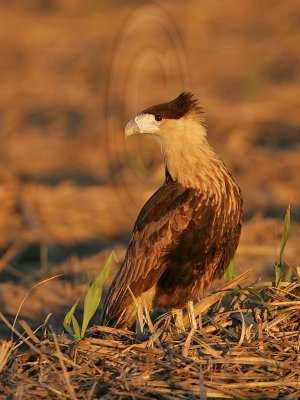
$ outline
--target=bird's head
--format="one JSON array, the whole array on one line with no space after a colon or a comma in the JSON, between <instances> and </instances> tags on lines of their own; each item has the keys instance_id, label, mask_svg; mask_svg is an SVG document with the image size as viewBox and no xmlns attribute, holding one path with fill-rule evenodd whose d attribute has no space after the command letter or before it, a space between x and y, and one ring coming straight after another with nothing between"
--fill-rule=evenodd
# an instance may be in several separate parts
<instances>
[{"instance_id":1,"label":"bird's head","mask_svg":"<svg viewBox=\"0 0 300 400\"><path fill-rule=\"evenodd\" d=\"M191 132L191 128L195 126L203 128L203 113L202 109L199 105L197 100L192 93L184 92L172 101L149 107L143 111L127 123L125 130L126 137L138 134L144 134L153 136L160 144L165 145L176 140L177 135L180 140L189 141L187 137ZM205 129L202 129L202 133L205 137Z\"/></svg>"},{"instance_id":2,"label":"bird's head","mask_svg":"<svg viewBox=\"0 0 300 400\"><path fill-rule=\"evenodd\" d=\"M206 129L204 124L203 111L193 93L183 92L176 98L169 102L160 104L147 108L126 124L125 133L126 137L138 134L146 135L154 138L161 146L164 156L165 164L168 171L172 178L187 186L197 186L202 178L203 174L209 175L209 171L213 166L215 161L219 162L218 157L209 145L206 136Z\"/></svg>"}]
</instances>

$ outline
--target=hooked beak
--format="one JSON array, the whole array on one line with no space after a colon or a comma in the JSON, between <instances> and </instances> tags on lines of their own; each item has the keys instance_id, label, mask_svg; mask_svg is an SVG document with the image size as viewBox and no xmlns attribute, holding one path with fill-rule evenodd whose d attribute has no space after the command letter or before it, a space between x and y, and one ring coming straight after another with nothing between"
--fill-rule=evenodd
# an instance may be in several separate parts
<instances>
[{"instance_id":1,"label":"hooked beak","mask_svg":"<svg viewBox=\"0 0 300 400\"><path fill-rule=\"evenodd\" d=\"M127 124L125 128L125 136L127 137L137 134L141 133L139 127L135 121L135 119L131 119Z\"/></svg>"}]
</instances>

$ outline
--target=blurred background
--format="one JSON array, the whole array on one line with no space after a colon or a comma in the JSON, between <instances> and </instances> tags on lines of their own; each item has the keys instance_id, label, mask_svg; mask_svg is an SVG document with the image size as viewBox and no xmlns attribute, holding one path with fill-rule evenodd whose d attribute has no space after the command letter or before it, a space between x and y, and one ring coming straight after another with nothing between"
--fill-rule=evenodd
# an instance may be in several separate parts
<instances>
[{"instance_id":1,"label":"blurred background","mask_svg":"<svg viewBox=\"0 0 300 400\"><path fill-rule=\"evenodd\" d=\"M50 0L3 0L0 4L0 309L12 321L23 298L32 286L57 274L63 275L34 288L22 306L20 315L35 326L52 312L51 323L61 328L61 318L100 270L107 255L114 248L120 264L124 256L134 222L142 205L165 178L160 150L156 144L144 138L135 138L125 141L123 129L129 119L147 106L173 99L183 90L194 91L204 108L210 142L228 165L243 190L245 205L243 232L236 259L237 273L252 269L253 279L274 280L273 263L278 257L283 221L287 206L291 204L292 225L286 252L286 260L295 267L300 265L300 25L300 2L293 1L228 0L221 2L217 0L148 2L144 1ZM0 336L6 333L5 325L0 325Z\"/></svg>"}]
</instances>

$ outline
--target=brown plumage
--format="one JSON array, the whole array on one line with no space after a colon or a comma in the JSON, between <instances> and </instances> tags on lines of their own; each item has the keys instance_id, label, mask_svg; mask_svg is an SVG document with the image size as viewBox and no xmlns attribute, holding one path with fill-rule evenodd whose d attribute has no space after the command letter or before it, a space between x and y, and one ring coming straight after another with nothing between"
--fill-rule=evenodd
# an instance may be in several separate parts
<instances>
[{"instance_id":1,"label":"brown plumage","mask_svg":"<svg viewBox=\"0 0 300 400\"><path fill-rule=\"evenodd\" d=\"M192 303L199 293L216 278L222 276L234 255L239 241L241 227L242 199L240 189L222 161L207 142L202 111L192 94L184 92L175 100L148 108L128 123L125 130L127 136L137 133L151 135L161 145L164 156L166 175L165 182L146 203L138 216L124 261L116 275L106 297L102 314L101 324L119 327L129 327L134 323L136 312L136 304L134 300L152 310L156 307L174 310L180 310L187 305L191 323L195 325Z\"/></svg>"}]
</instances>

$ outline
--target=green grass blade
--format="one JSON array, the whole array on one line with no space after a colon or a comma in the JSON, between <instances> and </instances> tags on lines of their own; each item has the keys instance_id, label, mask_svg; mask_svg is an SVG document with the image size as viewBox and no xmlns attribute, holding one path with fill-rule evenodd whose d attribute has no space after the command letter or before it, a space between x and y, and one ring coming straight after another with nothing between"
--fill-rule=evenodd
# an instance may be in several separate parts
<instances>
[{"instance_id":1,"label":"green grass blade","mask_svg":"<svg viewBox=\"0 0 300 400\"><path fill-rule=\"evenodd\" d=\"M282 265L279 263L275 262L275 287L278 288L279 288L281 283L282 277Z\"/></svg>"},{"instance_id":2,"label":"green grass blade","mask_svg":"<svg viewBox=\"0 0 300 400\"><path fill-rule=\"evenodd\" d=\"M266 304L266 300L267 301L264 296L263 293L256 289L251 287L246 287L245 290L249 293L256 297L262 304L263 302L265 306L270 314L273 314L273 308Z\"/></svg>"},{"instance_id":3,"label":"green grass blade","mask_svg":"<svg viewBox=\"0 0 300 400\"><path fill-rule=\"evenodd\" d=\"M71 326L72 318L76 309L78 302L78 300L71 308L67 314L66 315L63 322L64 329L72 336L75 337L75 333Z\"/></svg>"},{"instance_id":4,"label":"green grass blade","mask_svg":"<svg viewBox=\"0 0 300 400\"><path fill-rule=\"evenodd\" d=\"M264 301L264 297L263 296L257 289L249 287L245 288L245 290L249 292L249 293L253 295L259 300L262 302Z\"/></svg>"},{"instance_id":5,"label":"green grass blade","mask_svg":"<svg viewBox=\"0 0 300 400\"><path fill-rule=\"evenodd\" d=\"M275 263L275 287L279 288L282 281L288 278L290 279L291 277L291 271L288 270L284 262L284 250L288 239L290 228L290 204L287 209L284 221L283 230L281 240L281 244L279 257L279 261Z\"/></svg>"},{"instance_id":6,"label":"green grass blade","mask_svg":"<svg viewBox=\"0 0 300 400\"><path fill-rule=\"evenodd\" d=\"M113 261L115 257L113 250L107 259L103 269L99 275L93 280L86 294L84 302L84 308L83 321L81 331L81 337L84 337L85 332L89 323L91 319L95 313L99 305L101 298L105 282L107 279L111 269Z\"/></svg>"},{"instance_id":7,"label":"green grass blade","mask_svg":"<svg viewBox=\"0 0 300 400\"><path fill-rule=\"evenodd\" d=\"M285 263L285 267L286 267L284 280L287 282L291 281L293 274L293 270L291 266L286 264Z\"/></svg>"},{"instance_id":8,"label":"green grass blade","mask_svg":"<svg viewBox=\"0 0 300 400\"><path fill-rule=\"evenodd\" d=\"M236 274L235 271L236 269L235 258L233 258L230 263L224 275L224 281L227 282L235 278Z\"/></svg>"},{"instance_id":9,"label":"green grass blade","mask_svg":"<svg viewBox=\"0 0 300 400\"><path fill-rule=\"evenodd\" d=\"M281 248L280 250L279 261L282 266L284 263L283 257L284 253L284 250L287 242L290 229L290 204L287 209L284 221L283 231L282 235L281 244Z\"/></svg>"},{"instance_id":10,"label":"green grass blade","mask_svg":"<svg viewBox=\"0 0 300 400\"><path fill-rule=\"evenodd\" d=\"M75 342L79 342L81 339L80 331L80 327L78 322L74 315L72 315L72 321L74 332L74 336Z\"/></svg>"}]
</instances>

